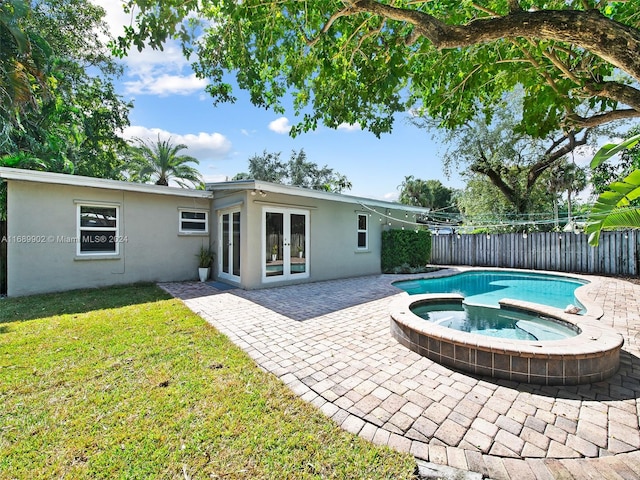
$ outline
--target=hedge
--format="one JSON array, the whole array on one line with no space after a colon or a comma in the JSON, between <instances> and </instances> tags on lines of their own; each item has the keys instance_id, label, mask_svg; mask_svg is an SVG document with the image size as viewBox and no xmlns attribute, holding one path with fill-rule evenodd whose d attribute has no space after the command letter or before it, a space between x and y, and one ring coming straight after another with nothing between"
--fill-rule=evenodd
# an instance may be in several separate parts
<instances>
[{"instance_id":1,"label":"hedge","mask_svg":"<svg viewBox=\"0 0 640 480\"><path fill-rule=\"evenodd\" d=\"M382 231L381 269L385 273L393 272L401 267L418 268L426 266L430 260L432 244L431 234L427 229L413 230L402 230L401 229Z\"/></svg>"}]
</instances>

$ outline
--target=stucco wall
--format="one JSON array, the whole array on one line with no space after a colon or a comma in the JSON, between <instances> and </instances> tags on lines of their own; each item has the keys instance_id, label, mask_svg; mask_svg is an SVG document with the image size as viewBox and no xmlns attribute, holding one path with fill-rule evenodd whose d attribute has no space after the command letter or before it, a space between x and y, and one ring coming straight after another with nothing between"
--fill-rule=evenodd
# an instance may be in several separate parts
<instances>
[{"instance_id":1,"label":"stucco wall","mask_svg":"<svg viewBox=\"0 0 640 480\"><path fill-rule=\"evenodd\" d=\"M242 243L241 256L241 287L249 289L264 288L293 283L308 282L375 274L380 274L381 233L383 228L400 228L400 224L387 225L386 221L382 222L375 214L369 217L369 228L368 249L364 251L357 249L357 212L369 214L369 211L357 204L279 194L269 192L266 197L254 196L245 193L227 196L224 200L214 200L214 210L226 204L241 204ZM308 209L310 226L310 249L306 254L310 274L308 278L263 282L262 275L262 212L264 207L283 208ZM405 216L401 209L391 211L397 219ZM218 239L217 225L214 221L215 234L213 238L217 243Z\"/></svg>"},{"instance_id":2,"label":"stucco wall","mask_svg":"<svg viewBox=\"0 0 640 480\"><path fill-rule=\"evenodd\" d=\"M8 294L12 296L147 281L177 281L197 278L197 253L201 245L209 245L209 235L178 235L178 211L180 207L210 209L210 199L204 199L151 194L83 187L44 184L32 182L9 181L7 237L12 240L8 244ZM77 244L65 238L77 238L77 206L79 202L109 202L120 206L120 252L116 258L83 258L76 255Z\"/></svg>"}]
</instances>

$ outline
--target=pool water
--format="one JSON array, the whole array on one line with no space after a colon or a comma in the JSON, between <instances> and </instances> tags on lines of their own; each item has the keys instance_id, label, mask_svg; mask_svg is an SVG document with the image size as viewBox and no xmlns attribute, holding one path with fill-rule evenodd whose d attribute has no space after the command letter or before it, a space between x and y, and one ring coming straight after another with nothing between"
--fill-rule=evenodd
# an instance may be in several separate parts
<instances>
[{"instance_id":1,"label":"pool water","mask_svg":"<svg viewBox=\"0 0 640 480\"><path fill-rule=\"evenodd\" d=\"M561 322L516 310L467 305L458 302L430 303L413 305L410 310L418 316L435 324L460 331L507 339L538 341L559 340L576 336L578 331Z\"/></svg>"},{"instance_id":2,"label":"pool water","mask_svg":"<svg viewBox=\"0 0 640 480\"><path fill-rule=\"evenodd\" d=\"M545 274L508 272L480 271L462 273L450 276L437 278L421 279L393 282L395 286L411 294L436 293L456 293L465 297L464 303L468 305L480 305L498 308L500 300L506 298L531 302L564 309L571 304L578 306L583 313L585 311L575 297L575 289L587 283L576 279Z\"/></svg>"}]
</instances>

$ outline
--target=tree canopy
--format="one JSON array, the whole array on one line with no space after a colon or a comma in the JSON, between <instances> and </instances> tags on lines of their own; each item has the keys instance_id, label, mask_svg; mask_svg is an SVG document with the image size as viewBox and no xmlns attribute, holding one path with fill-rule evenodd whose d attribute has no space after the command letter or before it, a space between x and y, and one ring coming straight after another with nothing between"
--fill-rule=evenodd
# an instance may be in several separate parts
<instances>
[{"instance_id":1,"label":"tree canopy","mask_svg":"<svg viewBox=\"0 0 640 480\"><path fill-rule=\"evenodd\" d=\"M233 74L239 87L250 92L252 103L282 111L284 98L293 98L294 110L303 117L291 134L314 128L321 122L330 127L357 123L378 135L391 130L394 114L414 108L442 121L443 127L454 128L482 112L490 117L504 93L520 85L524 90L524 114L518 129L540 138L559 128L576 131L615 120L640 117L640 32L636 1L625 2L578 0L488 0L481 2L402 0L387 2L372 0L317 0L309 3L296 0L199 0L129 0L125 3L136 19L126 35L113 48L122 55L132 46L161 48L168 38L180 38L186 53L196 53L196 74L211 80L208 90L216 101L235 100L228 74ZM203 20L199 28L193 28L194 19Z\"/></svg>"},{"instance_id":2,"label":"tree canopy","mask_svg":"<svg viewBox=\"0 0 640 480\"><path fill-rule=\"evenodd\" d=\"M445 186L438 180L425 180L417 179L412 176L407 176L399 187L400 191L399 199L400 203L415 206L421 206L427 208L436 210L445 209L452 213L458 211L453 200L455 191Z\"/></svg>"},{"instance_id":3,"label":"tree canopy","mask_svg":"<svg viewBox=\"0 0 640 480\"><path fill-rule=\"evenodd\" d=\"M457 205L462 215L453 217L461 220L465 227L473 227L479 231L500 233L518 231L544 231L549 230L554 226L552 216L549 212L553 211L556 199L542 185L550 179L550 173L548 170L543 176L538 188L533 189L529 201L530 207L527 213L518 212L515 207L486 176L479 174L469 174L465 187L456 198Z\"/></svg>"},{"instance_id":4,"label":"tree canopy","mask_svg":"<svg viewBox=\"0 0 640 480\"><path fill-rule=\"evenodd\" d=\"M320 167L315 163L307 160L306 152L302 148L298 153L293 149L288 163L280 160L281 152L273 153L264 151L262 155L253 155L248 162L249 172L238 173L233 180L251 179L291 185L318 190L324 190L339 193L352 186L347 177L336 172L327 166Z\"/></svg>"},{"instance_id":5,"label":"tree canopy","mask_svg":"<svg viewBox=\"0 0 640 480\"><path fill-rule=\"evenodd\" d=\"M463 126L447 131L444 135L444 142L449 145L443 156L443 162L446 170L458 167L463 178L478 174L483 175L494 184L498 191L514 208L515 213L520 214L535 211L534 190L544 187L541 180L547 171L560 165L567 154L571 153L576 147L587 144L592 129L588 128L579 133L555 131L546 138L535 138L525 132L518 131L519 107L513 100L508 107L496 112L490 125L481 114L472 119Z\"/></svg>"},{"instance_id":6,"label":"tree canopy","mask_svg":"<svg viewBox=\"0 0 640 480\"><path fill-rule=\"evenodd\" d=\"M46 71L46 65L51 54L51 48L44 38L28 26L29 6L22 0L12 0L0 3L0 72L0 131L3 135L0 139L0 149L5 148L8 143L8 136L11 129L19 124L19 118L37 103L39 97L46 97L50 92ZM36 87L39 91L39 95L35 93Z\"/></svg>"},{"instance_id":7,"label":"tree canopy","mask_svg":"<svg viewBox=\"0 0 640 480\"><path fill-rule=\"evenodd\" d=\"M122 169L121 154L127 146L119 133L128 124L128 112L131 105L122 100L115 92L113 81L119 70L100 34L106 35L107 30L103 19L105 11L88 0L46 0L30 2L23 0L0 2L0 110L0 130L3 134L0 140L0 161L2 165L112 178L119 178Z\"/></svg>"}]
</instances>

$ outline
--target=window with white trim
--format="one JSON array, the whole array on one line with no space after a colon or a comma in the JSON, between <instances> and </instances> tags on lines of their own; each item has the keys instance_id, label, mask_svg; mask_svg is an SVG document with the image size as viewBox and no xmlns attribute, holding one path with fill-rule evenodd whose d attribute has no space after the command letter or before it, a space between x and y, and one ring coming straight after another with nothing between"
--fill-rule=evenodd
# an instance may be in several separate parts
<instances>
[{"instance_id":1,"label":"window with white trim","mask_svg":"<svg viewBox=\"0 0 640 480\"><path fill-rule=\"evenodd\" d=\"M368 249L368 232L369 216L364 213L357 213L357 250L364 250Z\"/></svg>"},{"instance_id":2,"label":"window with white trim","mask_svg":"<svg viewBox=\"0 0 640 480\"><path fill-rule=\"evenodd\" d=\"M208 233L208 211L198 210L179 209L179 233L190 234L204 234Z\"/></svg>"},{"instance_id":3,"label":"window with white trim","mask_svg":"<svg viewBox=\"0 0 640 480\"><path fill-rule=\"evenodd\" d=\"M119 206L115 205L104 205L78 204L77 209L78 244L77 251L77 255L119 255Z\"/></svg>"}]
</instances>

